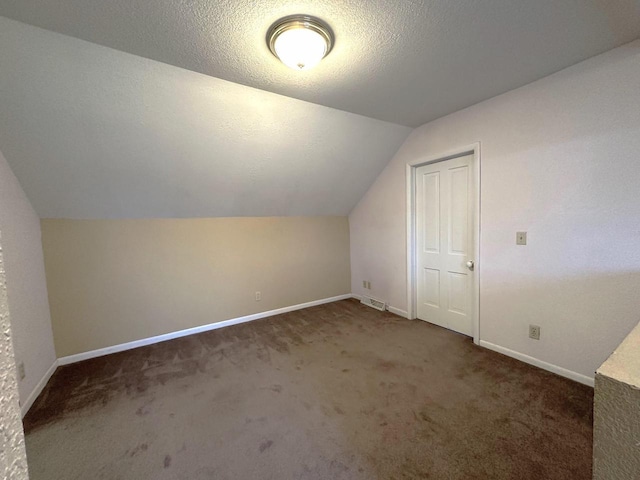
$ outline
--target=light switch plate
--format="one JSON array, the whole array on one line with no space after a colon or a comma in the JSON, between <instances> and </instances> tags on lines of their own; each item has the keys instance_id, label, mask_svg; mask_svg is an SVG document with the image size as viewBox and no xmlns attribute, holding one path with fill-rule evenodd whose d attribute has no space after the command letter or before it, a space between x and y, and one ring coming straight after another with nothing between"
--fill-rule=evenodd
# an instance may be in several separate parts
<instances>
[{"instance_id":1,"label":"light switch plate","mask_svg":"<svg viewBox=\"0 0 640 480\"><path fill-rule=\"evenodd\" d=\"M516 245L526 245L527 243L527 232L516 232Z\"/></svg>"}]
</instances>

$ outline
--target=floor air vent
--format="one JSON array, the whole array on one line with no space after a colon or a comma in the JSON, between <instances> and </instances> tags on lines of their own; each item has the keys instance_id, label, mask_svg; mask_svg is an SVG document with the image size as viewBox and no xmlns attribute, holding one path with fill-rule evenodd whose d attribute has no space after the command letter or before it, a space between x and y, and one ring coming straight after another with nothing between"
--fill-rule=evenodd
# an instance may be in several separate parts
<instances>
[{"instance_id":1,"label":"floor air vent","mask_svg":"<svg viewBox=\"0 0 640 480\"><path fill-rule=\"evenodd\" d=\"M361 303L381 311L385 311L386 309L386 303L382 301L370 297L364 296L363 296L361 300Z\"/></svg>"}]
</instances>

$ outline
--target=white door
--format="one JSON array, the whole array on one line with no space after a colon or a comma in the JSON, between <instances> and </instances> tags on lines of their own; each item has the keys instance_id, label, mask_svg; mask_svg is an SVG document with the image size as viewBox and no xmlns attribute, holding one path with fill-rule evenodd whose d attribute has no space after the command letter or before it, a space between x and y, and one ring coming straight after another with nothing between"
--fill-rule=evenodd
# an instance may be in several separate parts
<instances>
[{"instance_id":1,"label":"white door","mask_svg":"<svg viewBox=\"0 0 640 480\"><path fill-rule=\"evenodd\" d=\"M474 262L474 204L473 155L460 157L419 167L416 171L416 195L417 307L418 318L469 336L473 335L474 264L466 262Z\"/></svg>"}]
</instances>

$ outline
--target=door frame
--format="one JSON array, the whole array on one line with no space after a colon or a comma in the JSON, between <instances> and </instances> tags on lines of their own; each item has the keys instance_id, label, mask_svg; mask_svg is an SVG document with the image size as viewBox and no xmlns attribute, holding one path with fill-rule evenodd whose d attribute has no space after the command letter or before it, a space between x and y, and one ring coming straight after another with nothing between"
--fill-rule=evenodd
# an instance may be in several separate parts
<instances>
[{"instance_id":1,"label":"door frame","mask_svg":"<svg viewBox=\"0 0 640 480\"><path fill-rule=\"evenodd\" d=\"M454 149L438 155L417 159L406 164L406 200L407 256L407 317L412 320L417 318L416 246L416 222L415 213L416 191L416 171L418 167L468 155L473 155L473 179L475 191L474 220L474 269L472 273L474 282L472 319L473 327L473 342L478 345L480 341L480 273L481 269L480 252L480 236L481 230L480 215L481 187L480 178L481 168L480 141L470 145Z\"/></svg>"}]
</instances>

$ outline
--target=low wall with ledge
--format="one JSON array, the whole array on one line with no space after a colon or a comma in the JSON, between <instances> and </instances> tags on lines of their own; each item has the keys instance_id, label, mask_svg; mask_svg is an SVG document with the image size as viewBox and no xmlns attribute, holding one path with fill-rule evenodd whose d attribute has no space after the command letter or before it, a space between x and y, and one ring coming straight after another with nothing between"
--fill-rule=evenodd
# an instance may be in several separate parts
<instances>
[{"instance_id":1,"label":"low wall with ledge","mask_svg":"<svg viewBox=\"0 0 640 480\"><path fill-rule=\"evenodd\" d=\"M611 480L636 479L640 478L640 325L638 325L607 360L596 372L595 383L594 416L594 480Z\"/></svg>"}]
</instances>

